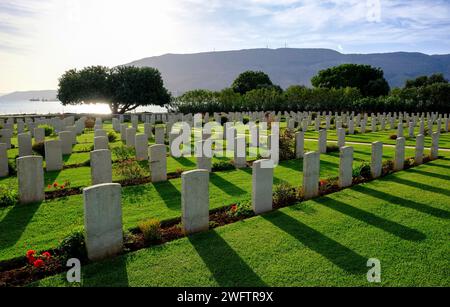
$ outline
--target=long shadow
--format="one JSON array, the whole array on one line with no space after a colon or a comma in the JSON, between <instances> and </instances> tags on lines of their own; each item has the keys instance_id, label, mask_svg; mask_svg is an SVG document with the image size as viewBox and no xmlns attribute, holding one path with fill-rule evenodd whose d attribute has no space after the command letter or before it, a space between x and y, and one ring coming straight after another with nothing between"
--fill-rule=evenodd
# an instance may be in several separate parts
<instances>
[{"instance_id":1,"label":"long shadow","mask_svg":"<svg viewBox=\"0 0 450 307\"><path fill-rule=\"evenodd\" d=\"M420 189L429 191L435 193L442 194L448 196L450 196L450 190L437 187L438 186L432 186L422 183L415 182L410 180L393 176L390 178L390 182L391 181L404 185Z\"/></svg>"},{"instance_id":2,"label":"long shadow","mask_svg":"<svg viewBox=\"0 0 450 307\"><path fill-rule=\"evenodd\" d=\"M194 167L196 166L196 162L195 164L194 162L190 160L185 157L181 157L179 158L174 158L174 160L175 160L182 165L186 167Z\"/></svg>"},{"instance_id":3,"label":"long shadow","mask_svg":"<svg viewBox=\"0 0 450 307\"><path fill-rule=\"evenodd\" d=\"M82 273L82 287L129 287L129 282L127 270L127 255L123 255L110 260L94 264L86 267L86 269ZM151 274L150 270L148 274ZM100 275L99 272L103 272Z\"/></svg>"},{"instance_id":4,"label":"long shadow","mask_svg":"<svg viewBox=\"0 0 450 307\"><path fill-rule=\"evenodd\" d=\"M245 262L229 245L223 238L214 231L208 231L210 232L188 237L191 243L208 268L217 283L222 287L240 287L244 286L251 287L264 287L268 286L264 282Z\"/></svg>"},{"instance_id":5,"label":"long shadow","mask_svg":"<svg viewBox=\"0 0 450 307\"><path fill-rule=\"evenodd\" d=\"M396 205L411 209L413 209L426 214L436 217L440 218L449 219L450 217L450 212L442 209L431 207L427 205L406 199L399 197L383 192L376 190L370 188L365 185L356 185L352 187L352 190L386 201L390 201L396 204Z\"/></svg>"},{"instance_id":6,"label":"long shadow","mask_svg":"<svg viewBox=\"0 0 450 307\"><path fill-rule=\"evenodd\" d=\"M280 211L276 211L271 214L260 216L262 217L300 242L310 249L320 254L334 264L346 271L352 274L361 274L367 272L366 265L367 259L348 248L310 227L291 217Z\"/></svg>"},{"instance_id":7,"label":"long shadow","mask_svg":"<svg viewBox=\"0 0 450 307\"><path fill-rule=\"evenodd\" d=\"M27 226L39 208L42 203L36 203L34 204L20 205L16 205L11 208L6 215L0 222L0 245L4 248L13 246L21 237Z\"/></svg>"},{"instance_id":8,"label":"long shadow","mask_svg":"<svg viewBox=\"0 0 450 307\"><path fill-rule=\"evenodd\" d=\"M431 177L444 180L449 180L450 182L450 176L441 174L424 171L420 169L414 168L407 170L410 172L420 174L422 175Z\"/></svg>"},{"instance_id":9,"label":"long shadow","mask_svg":"<svg viewBox=\"0 0 450 307\"><path fill-rule=\"evenodd\" d=\"M315 202L346 215L359 220L373 226L381 229L405 240L414 241L420 241L425 239L426 237L424 234L416 230L397 223L392 221L390 221L363 210L349 205L343 202L332 199L328 197L323 197L315 200Z\"/></svg>"},{"instance_id":10,"label":"long shadow","mask_svg":"<svg viewBox=\"0 0 450 307\"><path fill-rule=\"evenodd\" d=\"M234 184L233 183L214 173L210 173L210 183L211 183L226 193L231 196L240 196L247 193L247 192ZM224 172L223 175L227 175Z\"/></svg>"},{"instance_id":11,"label":"long shadow","mask_svg":"<svg viewBox=\"0 0 450 307\"><path fill-rule=\"evenodd\" d=\"M450 165L444 165L432 162L433 163L428 163L427 165L440 168L449 169L450 169ZM443 160L448 160L446 159L440 159Z\"/></svg>"},{"instance_id":12,"label":"long shadow","mask_svg":"<svg viewBox=\"0 0 450 307\"><path fill-rule=\"evenodd\" d=\"M170 180L169 180L164 182L152 183L155 188L155 189L168 208L173 209L180 209L181 194L179 190L174 186Z\"/></svg>"}]
</instances>

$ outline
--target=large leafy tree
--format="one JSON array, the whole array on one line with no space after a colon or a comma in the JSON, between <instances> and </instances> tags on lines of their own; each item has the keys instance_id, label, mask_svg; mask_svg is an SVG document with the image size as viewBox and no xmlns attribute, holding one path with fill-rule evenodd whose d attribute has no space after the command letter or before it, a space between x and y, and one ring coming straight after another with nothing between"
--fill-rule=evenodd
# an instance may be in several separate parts
<instances>
[{"instance_id":1,"label":"large leafy tree","mask_svg":"<svg viewBox=\"0 0 450 307\"><path fill-rule=\"evenodd\" d=\"M313 86L320 88L342 88L351 87L358 88L363 96L368 97L373 97L384 96L388 94L390 90L389 83L385 80L383 71L381 69L372 67L369 65L347 64L342 64L344 65L337 66L321 71L315 76L311 80Z\"/></svg>"},{"instance_id":2,"label":"large leafy tree","mask_svg":"<svg viewBox=\"0 0 450 307\"><path fill-rule=\"evenodd\" d=\"M274 85L267 74L261 71L246 71L238 76L234 81L231 87L235 93L239 93L243 95L252 90L264 88L274 88L281 92L281 87Z\"/></svg>"},{"instance_id":3,"label":"large leafy tree","mask_svg":"<svg viewBox=\"0 0 450 307\"><path fill-rule=\"evenodd\" d=\"M141 68L130 66L124 66L113 68L109 68L101 66L91 66L78 71L77 69L70 70L63 74L59 81L58 98L64 105L107 103L114 114L121 114L135 109L141 106L154 105L164 106L168 104L171 98L170 94L164 86L161 76L157 69L145 67Z\"/></svg>"}]
</instances>

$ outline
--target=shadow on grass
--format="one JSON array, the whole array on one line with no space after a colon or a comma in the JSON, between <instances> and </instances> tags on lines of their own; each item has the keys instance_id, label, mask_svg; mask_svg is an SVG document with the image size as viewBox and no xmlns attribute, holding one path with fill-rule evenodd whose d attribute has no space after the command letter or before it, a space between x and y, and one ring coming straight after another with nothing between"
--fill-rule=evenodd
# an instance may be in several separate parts
<instances>
[{"instance_id":1,"label":"shadow on grass","mask_svg":"<svg viewBox=\"0 0 450 307\"><path fill-rule=\"evenodd\" d=\"M182 157L178 158L172 158L176 161L185 167L196 167L196 163L194 163L194 162L190 160L185 157Z\"/></svg>"},{"instance_id":2,"label":"shadow on grass","mask_svg":"<svg viewBox=\"0 0 450 307\"><path fill-rule=\"evenodd\" d=\"M21 237L27 226L35 214L38 210L42 203L33 203L35 204L20 205L16 205L11 208L6 215L0 222L0 246L4 248L13 246Z\"/></svg>"},{"instance_id":3,"label":"shadow on grass","mask_svg":"<svg viewBox=\"0 0 450 307\"><path fill-rule=\"evenodd\" d=\"M153 185L158 194L164 202L169 209L179 209L180 207L181 199L181 195L180 191L176 188L170 180L163 182L153 183Z\"/></svg>"},{"instance_id":4,"label":"shadow on grass","mask_svg":"<svg viewBox=\"0 0 450 307\"><path fill-rule=\"evenodd\" d=\"M431 207L427 205L410 200L395 196L387 193L372 189L366 186L360 185L356 185L352 187L352 190L380 199L387 202L392 202L399 206L416 210L423 213L428 214L435 217L449 219L450 217L450 212L442 209Z\"/></svg>"},{"instance_id":5,"label":"shadow on grass","mask_svg":"<svg viewBox=\"0 0 450 307\"><path fill-rule=\"evenodd\" d=\"M335 200L328 197L324 197L313 200L317 203L334 210L351 217L383 230L405 240L414 241L420 241L425 239L426 237L424 234L416 230L397 223L392 221L390 221L363 210L352 206L340 201Z\"/></svg>"},{"instance_id":6,"label":"shadow on grass","mask_svg":"<svg viewBox=\"0 0 450 307\"><path fill-rule=\"evenodd\" d=\"M420 169L413 168L407 171L409 171L409 172L431 177L444 180L449 180L450 182L450 176L441 174L424 171Z\"/></svg>"},{"instance_id":7,"label":"shadow on grass","mask_svg":"<svg viewBox=\"0 0 450 307\"><path fill-rule=\"evenodd\" d=\"M367 259L348 248L308 226L280 211L276 211L268 215L263 215L262 217L294 238L303 244L308 248L312 250L326 258L331 262L347 272L354 274L362 274L367 272L366 265Z\"/></svg>"},{"instance_id":8,"label":"shadow on grass","mask_svg":"<svg viewBox=\"0 0 450 307\"><path fill-rule=\"evenodd\" d=\"M425 190L436 193L441 194L448 196L450 196L450 190L442 188L435 186L431 186L426 184L413 181L406 179L393 176L389 180L406 186L413 187L418 189Z\"/></svg>"},{"instance_id":9,"label":"shadow on grass","mask_svg":"<svg viewBox=\"0 0 450 307\"><path fill-rule=\"evenodd\" d=\"M128 255L123 255L125 256L120 256L108 261L100 262L93 265L87 266L82 275L82 287L128 287L129 283L127 269L127 261Z\"/></svg>"},{"instance_id":10,"label":"shadow on grass","mask_svg":"<svg viewBox=\"0 0 450 307\"><path fill-rule=\"evenodd\" d=\"M214 173L210 173L210 183L214 185L223 191L227 194L231 196L240 196L246 194L247 194L247 192L239 187L233 184L232 182L228 181L224 178ZM226 173L222 173L223 176L226 176Z\"/></svg>"},{"instance_id":11,"label":"shadow on grass","mask_svg":"<svg viewBox=\"0 0 450 307\"><path fill-rule=\"evenodd\" d=\"M240 287L244 286L251 287L262 287L267 286L261 279L245 262L229 245L223 238L214 231L210 231L201 234L188 237L190 242L193 246L206 265L219 286L224 287Z\"/></svg>"}]
</instances>

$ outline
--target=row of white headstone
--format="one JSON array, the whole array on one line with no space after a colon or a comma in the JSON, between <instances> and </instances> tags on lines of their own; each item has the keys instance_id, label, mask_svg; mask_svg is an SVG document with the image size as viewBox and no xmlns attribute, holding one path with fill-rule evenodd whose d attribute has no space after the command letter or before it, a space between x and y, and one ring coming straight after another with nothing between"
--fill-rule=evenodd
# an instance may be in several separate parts
<instances>
[{"instance_id":1,"label":"row of white headstone","mask_svg":"<svg viewBox=\"0 0 450 307\"><path fill-rule=\"evenodd\" d=\"M91 260L98 260L109 257L121 252L123 247L121 194L121 185L112 183L104 183L84 189L85 227L85 236L88 255ZM186 172L181 175L182 181L181 201L182 213L182 226L187 234L209 230L209 171L204 168ZM273 210L273 183L274 169L264 167L269 160L258 160L252 164L252 206L255 214L259 215ZM302 192L305 200L319 196L320 162L320 152L309 152L303 155L303 179ZM343 188L351 186L353 182L353 147L344 146L340 148L339 186ZM382 174L383 143L375 141L372 145L371 165L370 163L372 178L379 178ZM396 171L403 170L405 161L405 138L399 137L396 142L394 167ZM424 153L424 136L420 134L417 138L415 161L417 165L422 164ZM432 159L436 159L438 155L438 144L439 134L434 132L431 153ZM103 155L96 164L109 158L108 150L94 154ZM162 145L154 145L162 151ZM105 168L97 171L105 172Z\"/></svg>"}]
</instances>

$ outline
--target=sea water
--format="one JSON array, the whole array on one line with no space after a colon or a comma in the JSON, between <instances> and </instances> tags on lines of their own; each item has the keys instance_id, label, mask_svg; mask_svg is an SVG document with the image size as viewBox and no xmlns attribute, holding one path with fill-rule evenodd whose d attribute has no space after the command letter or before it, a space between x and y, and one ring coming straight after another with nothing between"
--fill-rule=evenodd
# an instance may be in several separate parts
<instances>
[{"instance_id":1,"label":"sea water","mask_svg":"<svg viewBox=\"0 0 450 307\"><path fill-rule=\"evenodd\" d=\"M0 115L15 114L37 114L41 115L52 114L74 113L79 114L110 114L111 112L107 104L74 105L63 106L60 101L32 101L27 100L23 101L0 102ZM167 112L167 109L157 106L138 107L135 112L145 112L162 113Z\"/></svg>"}]
</instances>

